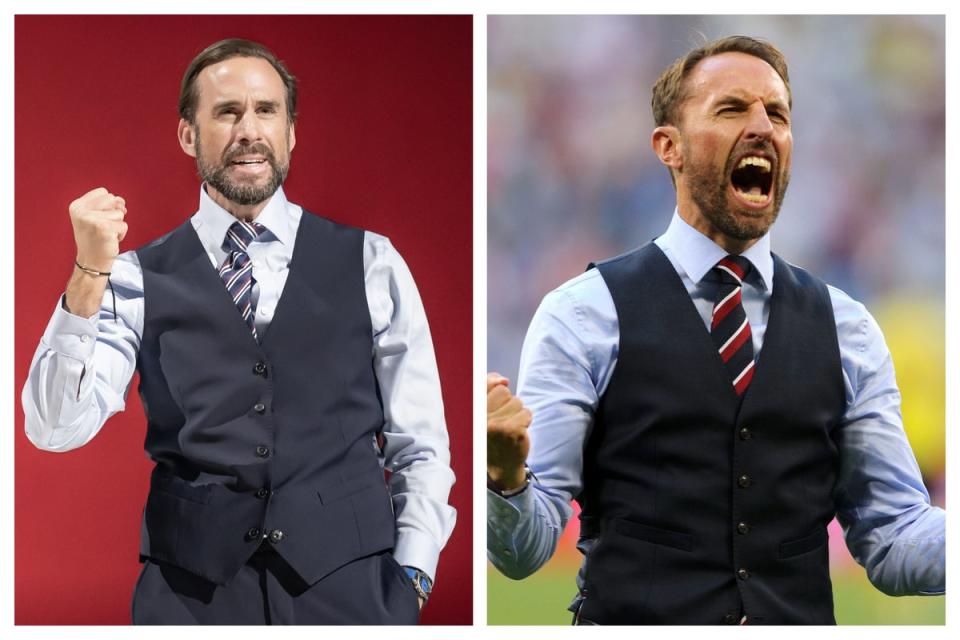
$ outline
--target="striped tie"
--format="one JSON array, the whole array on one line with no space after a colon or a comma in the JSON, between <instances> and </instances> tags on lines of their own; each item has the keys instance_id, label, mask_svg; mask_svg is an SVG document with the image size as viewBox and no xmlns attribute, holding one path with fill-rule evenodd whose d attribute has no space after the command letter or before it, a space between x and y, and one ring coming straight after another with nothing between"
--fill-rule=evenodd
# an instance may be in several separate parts
<instances>
[{"instance_id":1,"label":"striped tie","mask_svg":"<svg viewBox=\"0 0 960 640\"><path fill-rule=\"evenodd\" d=\"M267 229L258 223L238 220L231 225L227 232L222 247L228 254L223 264L219 270L219 274L255 339L258 337L254 322L254 310L251 298L252 289L255 282L252 273L252 264L246 250L250 243Z\"/></svg>"},{"instance_id":2,"label":"striped tie","mask_svg":"<svg viewBox=\"0 0 960 640\"><path fill-rule=\"evenodd\" d=\"M750 262L745 258L738 256L727 256L718 262L713 270L720 276L720 284L713 311L711 323L711 333L722 359L730 373L736 394L741 397L750 384L754 370L754 356L751 329L743 307L741 295L742 283L751 268Z\"/></svg>"}]
</instances>

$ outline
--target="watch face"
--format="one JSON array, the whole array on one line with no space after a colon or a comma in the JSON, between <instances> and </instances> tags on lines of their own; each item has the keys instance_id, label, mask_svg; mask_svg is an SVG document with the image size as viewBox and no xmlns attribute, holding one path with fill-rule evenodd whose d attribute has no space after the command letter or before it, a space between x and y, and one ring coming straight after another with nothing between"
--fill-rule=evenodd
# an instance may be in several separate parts
<instances>
[{"instance_id":1,"label":"watch face","mask_svg":"<svg viewBox=\"0 0 960 640\"><path fill-rule=\"evenodd\" d=\"M421 588L425 593L429 593L431 589L430 582L426 576L421 575L419 578L419 583Z\"/></svg>"}]
</instances>

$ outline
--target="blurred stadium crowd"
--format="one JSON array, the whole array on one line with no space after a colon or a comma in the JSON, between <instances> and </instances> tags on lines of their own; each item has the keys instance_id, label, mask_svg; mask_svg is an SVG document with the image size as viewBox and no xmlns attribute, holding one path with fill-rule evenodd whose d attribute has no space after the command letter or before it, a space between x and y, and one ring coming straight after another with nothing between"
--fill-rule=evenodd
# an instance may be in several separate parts
<instances>
[{"instance_id":1,"label":"blurred stadium crowd","mask_svg":"<svg viewBox=\"0 0 960 640\"><path fill-rule=\"evenodd\" d=\"M589 261L615 255L651 240L666 228L676 202L669 177L651 150L650 90L660 72L673 60L706 41L735 33L763 38L780 47L788 60L793 98L794 151L791 184L771 237L774 251L862 301L877 319L892 351L902 395L905 426L935 503L944 506L944 335L945 105L944 18L935 16L491 16L488 25L488 367L515 380L523 337L536 307L547 292L582 271ZM835 575L859 574L836 534L832 543ZM576 531L569 531L559 561L580 562L571 547Z\"/></svg>"}]
</instances>

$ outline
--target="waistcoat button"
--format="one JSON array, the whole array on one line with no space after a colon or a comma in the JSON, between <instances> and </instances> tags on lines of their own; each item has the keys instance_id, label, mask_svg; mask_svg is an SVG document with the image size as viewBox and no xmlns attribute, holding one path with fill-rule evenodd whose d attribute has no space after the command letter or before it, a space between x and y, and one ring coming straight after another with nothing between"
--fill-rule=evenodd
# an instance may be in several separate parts
<instances>
[{"instance_id":1,"label":"waistcoat button","mask_svg":"<svg viewBox=\"0 0 960 640\"><path fill-rule=\"evenodd\" d=\"M267 446L263 445L258 445L255 450L257 457L265 458L269 456L271 450Z\"/></svg>"},{"instance_id":2,"label":"waistcoat button","mask_svg":"<svg viewBox=\"0 0 960 640\"><path fill-rule=\"evenodd\" d=\"M747 474L743 474L739 476L737 483L738 482L739 487L744 488L749 487L751 483L751 478Z\"/></svg>"},{"instance_id":3,"label":"waistcoat button","mask_svg":"<svg viewBox=\"0 0 960 640\"><path fill-rule=\"evenodd\" d=\"M270 495L270 490L266 488L261 488L255 493L255 497L259 499L263 499Z\"/></svg>"},{"instance_id":4,"label":"waistcoat button","mask_svg":"<svg viewBox=\"0 0 960 640\"><path fill-rule=\"evenodd\" d=\"M258 375L265 377L267 377L267 368L264 362L257 362L253 368L253 372Z\"/></svg>"},{"instance_id":5,"label":"waistcoat button","mask_svg":"<svg viewBox=\"0 0 960 640\"><path fill-rule=\"evenodd\" d=\"M246 533L244 538L248 541L253 541L259 538L261 534L260 528L250 528Z\"/></svg>"},{"instance_id":6,"label":"waistcoat button","mask_svg":"<svg viewBox=\"0 0 960 640\"><path fill-rule=\"evenodd\" d=\"M750 526L744 522L739 522L736 527L738 534L746 534L750 530Z\"/></svg>"},{"instance_id":7,"label":"waistcoat button","mask_svg":"<svg viewBox=\"0 0 960 640\"><path fill-rule=\"evenodd\" d=\"M275 529L270 532L269 537L270 542L275 544L280 542L284 538L284 534L280 529Z\"/></svg>"},{"instance_id":8,"label":"waistcoat button","mask_svg":"<svg viewBox=\"0 0 960 640\"><path fill-rule=\"evenodd\" d=\"M749 572L746 569L742 568L738 570L737 575L739 579L745 580L749 578L750 576Z\"/></svg>"},{"instance_id":9,"label":"waistcoat button","mask_svg":"<svg viewBox=\"0 0 960 640\"><path fill-rule=\"evenodd\" d=\"M744 427L739 430L739 438L744 441L752 438L752 433L749 428Z\"/></svg>"},{"instance_id":10,"label":"waistcoat button","mask_svg":"<svg viewBox=\"0 0 960 640\"><path fill-rule=\"evenodd\" d=\"M261 414L265 413L266 407L263 403L258 403L254 405L253 409L256 413Z\"/></svg>"}]
</instances>

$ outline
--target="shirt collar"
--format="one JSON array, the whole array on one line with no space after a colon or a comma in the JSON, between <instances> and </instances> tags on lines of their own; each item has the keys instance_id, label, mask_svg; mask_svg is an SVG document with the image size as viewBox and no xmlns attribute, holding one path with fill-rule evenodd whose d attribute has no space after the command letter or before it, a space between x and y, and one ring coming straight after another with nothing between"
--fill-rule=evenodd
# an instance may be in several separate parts
<instances>
[{"instance_id":1,"label":"shirt collar","mask_svg":"<svg viewBox=\"0 0 960 640\"><path fill-rule=\"evenodd\" d=\"M237 219L215 202L201 184L200 191L200 202L197 217L197 232L206 248L221 248L228 229ZM282 187L279 187L262 211L256 216L255 221L265 227L269 231L260 238L266 239L274 238L289 247L294 242L296 234L295 218L289 210L291 206L285 196Z\"/></svg>"},{"instance_id":2,"label":"shirt collar","mask_svg":"<svg viewBox=\"0 0 960 640\"><path fill-rule=\"evenodd\" d=\"M694 283L699 283L703 278L716 264L719 260L728 255L727 251L685 222L675 209L670 225L659 241L664 245ZM761 278L766 291L772 291L773 261L770 251L770 238L768 232L741 255L748 259Z\"/></svg>"}]
</instances>

